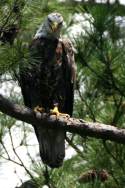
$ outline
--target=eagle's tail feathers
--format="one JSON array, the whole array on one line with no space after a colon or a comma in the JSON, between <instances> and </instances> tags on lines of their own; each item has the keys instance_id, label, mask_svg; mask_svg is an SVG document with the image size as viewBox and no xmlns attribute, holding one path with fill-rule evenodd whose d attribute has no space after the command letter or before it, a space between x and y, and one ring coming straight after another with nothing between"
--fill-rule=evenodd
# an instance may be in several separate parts
<instances>
[{"instance_id":1,"label":"eagle's tail feathers","mask_svg":"<svg viewBox=\"0 0 125 188\"><path fill-rule=\"evenodd\" d=\"M43 162L52 168L57 168L61 166L62 166L63 160L65 156L65 131L59 129L55 131L51 129L47 129L45 128L40 131L40 135L38 141L39 141L40 153L41 157Z\"/></svg>"}]
</instances>

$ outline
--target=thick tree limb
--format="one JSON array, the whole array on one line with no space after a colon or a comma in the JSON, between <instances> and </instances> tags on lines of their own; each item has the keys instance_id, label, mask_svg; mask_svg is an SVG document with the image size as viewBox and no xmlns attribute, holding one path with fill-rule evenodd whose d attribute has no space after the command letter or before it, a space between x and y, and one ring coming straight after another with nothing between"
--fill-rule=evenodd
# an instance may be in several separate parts
<instances>
[{"instance_id":1,"label":"thick tree limb","mask_svg":"<svg viewBox=\"0 0 125 188\"><path fill-rule=\"evenodd\" d=\"M7 99L0 95L0 111L10 116L22 121L26 122L26 123L38 125L39 130L40 129L44 126L48 126L49 128L56 129L57 127L65 130L69 132L78 134L82 136L87 136L94 137L99 139L110 140L119 143L125 144L125 129L119 129L113 126L100 123L86 122L83 120L74 118L70 118L61 116L57 118L55 115L51 115L44 113L34 113L32 110L25 107L21 107L20 105L15 104L11 102Z\"/></svg>"}]
</instances>

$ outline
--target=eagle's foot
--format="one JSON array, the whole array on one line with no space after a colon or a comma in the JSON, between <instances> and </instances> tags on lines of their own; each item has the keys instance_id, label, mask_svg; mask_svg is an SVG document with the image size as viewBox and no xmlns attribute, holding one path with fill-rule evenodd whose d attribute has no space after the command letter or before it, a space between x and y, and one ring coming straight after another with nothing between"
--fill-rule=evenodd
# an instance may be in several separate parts
<instances>
[{"instance_id":1,"label":"eagle's foot","mask_svg":"<svg viewBox=\"0 0 125 188\"><path fill-rule=\"evenodd\" d=\"M44 108L40 106L36 106L33 111L36 112L40 112L41 113L45 112L45 109Z\"/></svg>"},{"instance_id":2,"label":"eagle's foot","mask_svg":"<svg viewBox=\"0 0 125 188\"><path fill-rule=\"evenodd\" d=\"M66 117L70 117L70 115L65 113L60 113L57 106L54 107L54 108L50 110L50 114L52 115L56 115L57 117L62 116Z\"/></svg>"}]
</instances>

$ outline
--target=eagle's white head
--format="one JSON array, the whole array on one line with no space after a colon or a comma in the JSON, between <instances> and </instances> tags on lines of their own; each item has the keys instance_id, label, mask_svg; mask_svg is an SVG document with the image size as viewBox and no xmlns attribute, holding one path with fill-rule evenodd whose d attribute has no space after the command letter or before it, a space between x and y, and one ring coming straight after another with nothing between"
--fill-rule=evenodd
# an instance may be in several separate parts
<instances>
[{"instance_id":1,"label":"eagle's white head","mask_svg":"<svg viewBox=\"0 0 125 188\"><path fill-rule=\"evenodd\" d=\"M51 38L58 38L60 37L60 33L63 23L63 18L61 14L59 13L54 12L54 13L49 14L43 23L37 31L34 38L46 37Z\"/></svg>"}]
</instances>

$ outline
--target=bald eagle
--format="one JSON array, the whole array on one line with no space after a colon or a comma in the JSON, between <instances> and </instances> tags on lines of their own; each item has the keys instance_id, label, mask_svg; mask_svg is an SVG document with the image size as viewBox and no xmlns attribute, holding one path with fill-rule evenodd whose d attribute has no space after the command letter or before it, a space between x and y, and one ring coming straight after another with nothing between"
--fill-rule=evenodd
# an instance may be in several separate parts
<instances>
[{"instance_id":1,"label":"bald eagle","mask_svg":"<svg viewBox=\"0 0 125 188\"><path fill-rule=\"evenodd\" d=\"M36 33L33 39L29 48L30 52L30 62L26 65L20 64L20 78L19 80L24 101L25 105L33 110L42 112L43 111L49 113L50 109L54 109L51 112L56 113L56 115L60 115L59 112L68 114L72 116L73 109L74 87L74 83L76 75L76 67L74 59L74 52L72 44L69 39L63 39L60 37L60 33L63 23L63 18L61 14L57 13L52 13L47 16L45 20ZM45 127L41 127L38 125L33 124L37 138L39 143L40 155L43 162L52 168L57 168L62 165L65 154L65 131L61 129L53 129Z\"/></svg>"}]
</instances>

